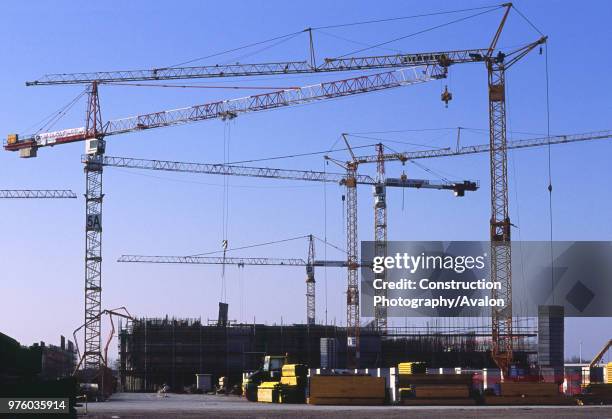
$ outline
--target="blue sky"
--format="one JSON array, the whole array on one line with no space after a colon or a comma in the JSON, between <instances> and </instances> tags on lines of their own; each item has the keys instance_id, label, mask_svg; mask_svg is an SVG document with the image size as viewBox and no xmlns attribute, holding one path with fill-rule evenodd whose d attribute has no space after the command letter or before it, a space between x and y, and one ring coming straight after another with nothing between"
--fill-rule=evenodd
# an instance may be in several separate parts
<instances>
[{"instance_id":1,"label":"blue sky","mask_svg":"<svg viewBox=\"0 0 612 419\"><path fill-rule=\"evenodd\" d=\"M157 67L171 65L310 27L419 14L449 9L447 2L345 2L305 1L177 2L121 1L90 3L61 1L57 2L10 2L2 4L0 88L0 125L2 133L25 132L79 94L82 86L25 87L24 82L48 73ZM338 143L340 133L456 127L488 128L485 67L478 64L453 67L448 80L268 112L241 116L231 122L213 121L108 138L107 155L222 163L224 142L229 143L230 162L325 150ZM221 288L220 267L115 264L120 254L192 254L221 249L224 181L219 177L129 171L109 168L105 171L103 308L126 306L135 315L215 318ZM83 319L84 202L81 196L75 201L0 201L0 330L27 344L39 340L58 342L59 334L70 335ZM608 23L612 5L604 1L582 3L521 1L514 3L549 39L551 133L568 133L610 128L609 74ZM234 178L229 180L228 233L230 248L313 233L345 247L340 186ZM481 191L459 200L442 191L390 191L389 240L487 240L489 208L487 155L422 161L428 168L449 178L481 180ZM608 240L612 239L609 156L612 144L606 141L558 146L552 149L554 237L559 240ZM262 322L303 322L305 315L303 268L228 268L226 277L231 319ZM515 239L542 240L548 239L547 150L536 149L512 152L509 164L511 209ZM1 188L70 188L82 195L85 183L80 159L83 143L41 150L37 159L24 160L9 152L0 153ZM508 73L508 125L515 139L546 132L545 57L534 51ZM247 90L203 89L152 89L103 85L100 92L104 120L252 94ZM317 58L336 56L474 13L467 13L315 31ZM385 46L407 52L487 47L500 16L499 11ZM345 320L345 272L335 269L317 271L317 319L339 323ZM309 39L304 34L268 49L254 48L193 63L198 64L307 59ZM568 320L567 353L578 353L578 341L584 341L583 355L591 356L609 335L609 320ZM300 86L343 77L337 74L257 78L253 80L206 80L189 82L209 86ZM387 144L397 150L420 149L402 142L448 147L456 142L453 129L386 134ZM537 39L539 35L515 13L511 14L499 46L509 48ZM374 232L370 188L359 189L359 238L370 240ZM247 256L306 257L306 240L235 254ZM277 167L323 170L322 155L250 164ZM433 177L415 165L388 164L388 176ZM83 126L85 104L82 100L55 128ZM486 131L467 131L462 140L465 145L488 142ZM447 110L439 98L446 84L455 96ZM319 244L317 256L338 259L343 255ZM491 3L467 0L454 8L488 7ZM365 146L378 141L354 138L353 146ZM382 54L389 50L373 49L363 53ZM362 173L372 173L375 167L362 167ZM346 160L345 151L333 155ZM362 152L375 153L372 146Z\"/></svg>"}]
</instances>

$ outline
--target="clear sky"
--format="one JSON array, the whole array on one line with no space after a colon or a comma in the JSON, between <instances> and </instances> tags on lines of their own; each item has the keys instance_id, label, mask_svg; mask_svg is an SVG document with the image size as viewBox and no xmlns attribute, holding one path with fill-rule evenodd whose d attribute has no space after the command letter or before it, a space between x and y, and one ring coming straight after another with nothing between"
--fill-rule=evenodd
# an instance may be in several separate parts
<instances>
[{"instance_id":1,"label":"clear sky","mask_svg":"<svg viewBox=\"0 0 612 419\"><path fill-rule=\"evenodd\" d=\"M0 133L31 132L42 118L58 110L81 92L82 86L25 87L24 82L48 73L159 67L171 65L312 27L421 14L450 9L447 2L354 1L126 2L3 2L0 30L0 92ZM239 117L231 122L213 121L108 138L107 155L205 162L224 162L224 143L229 147L229 162L340 148L340 132L405 131L376 135L397 151L423 148L408 143L437 147L455 145L455 131L440 128L473 127L462 136L463 144L487 143L486 71L483 64L452 67L449 80ZM221 286L221 267L119 264L114 261L123 253L184 255L220 250L223 237L224 187L221 177L131 171L109 168L104 175L103 308L126 306L134 315L216 318ZM0 152L1 188L70 188L79 193L79 200L35 201L3 200L0 205L0 330L26 344L41 340L54 343L83 323L84 179L81 158L83 143L39 150L39 158L26 160L7 152ZM551 133L572 133L611 128L609 29L611 2L517 1L517 7L549 38ZM313 233L343 247L345 241L340 186L231 177L227 201L229 246L236 247ZM481 180L481 190L460 200L442 191L389 191L389 240L487 240L489 207L487 155L421 161L434 172L450 178ZM609 141L556 146L552 150L554 237L558 240L612 240ZM304 268L227 267L226 279L231 319L272 323L305 321ZM545 240L549 237L547 149L512 151L509 164L511 215L516 226L513 239ZM546 133L545 56L534 51L508 73L508 123L514 139ZM102 118L110 119L252 94L250 90L208 89L172 89L101 86ZM481 10L376 24L323 29L314 32L317 58L337 56L473 14ZM501 15L500 10L361 53L376 54L487 47ZM309 41L304 33L278 45L269 44L193 62L199 64L307 59ZM345 272L332 268L317 271L317 320L340 323L345 323ZM580 340L584 342L583 356L592 356L610 335L610 320L567 320L567 355L577 354ZM185 84L207 86L300 86L343 77L330 74L231 80L196 80ZM539 34L513 11L499 45L508 49L539 38ZM307 243L305 239L234 253L241 256L306 257ZM373 238L371 189L364 187L359 190L359 239ZM249 163L277 167L322 170L325 162L320 154L307 157ZM82 99L54 128L82 127L86 105ZM436 178L415 165L388 164L387 175ZM340 259L342 254L318 243L318 258ZM455 2L452 8L475 8L494 4L480 1ZM439 97L446 84L455 96L446 110ZM355 146L375 144L377 139L352 138ZM359 149L362 154L374 154L374 147ZM333 154L339 159L349 158L343 150ZM373 173L374 167L362 167L362 173Z\"/></svg>"}]
</instances>

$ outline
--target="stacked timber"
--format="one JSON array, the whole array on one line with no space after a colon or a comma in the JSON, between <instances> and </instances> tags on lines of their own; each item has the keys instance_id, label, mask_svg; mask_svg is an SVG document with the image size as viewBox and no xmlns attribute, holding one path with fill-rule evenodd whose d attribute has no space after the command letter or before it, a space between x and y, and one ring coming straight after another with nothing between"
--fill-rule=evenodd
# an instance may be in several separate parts
<instances>
[{"instance_id":1,"label":"stacked timber","mask_svg":"<svg viewBox=\"0 0 612 419\"><path fill-rule=\"evenodd\" d=\"M612 362L608 362L606 366L606 383L608 384L612 384Z\"/></svg>"},{"instance_id":2,"label":"stacked timber","mask_svg":"<svg viewBox=\"0 0 612 419\"><path fill-rule=\"evenodd\" d=\"M287 364L282 367L280 383L278 403L305 403L305 394L308 378L308 368L302 364Z\"/></svg>"},{"instance_id":3,"label":"stacked timber","mask_svg":"<svg viewBox=\"0 0 612 419\"><path fill-rule=\"evenodd\" d=\"M485 395L485 404L492 405L559 405L576 404L575 399L565 396L559 392L559 385L555 383L539 382L513 382L509 381L500 383L500 396L495 396Z\"/></svg>"},{"instance_id":4,"label":"stacked timber","mask_svg":"<svg viewBox=\"0 0 612 419\"><path fill-rule=\"evenodd\" d=\"M375 377L363 375L315 375L310 377L310 396L308 400L308 404L321 405L383 405L385 402L385 379L382 377Z\"/></svg>"},{"instance_id":5,"label":"stacked timber","mask_svg":"<svg viewBox=\"0 0 612 419\"><path fill-rule=\"evenodd\" d=\"M472 378L472 374L400 374L398 380L400 396L400 403L406 405L474 405L475 401L471 396Z\"/></svg>"},{"instance_id":6,"label":"stacked timber","mask_svg":"<svg viewBox=\"0 0 612 419\"><path fill-rule=\"evenodd\" d=\"M426 367L424 363L420 362L404 362L398 364L398 373L401 375L426 373Z\"/></svg>"}]
</instances>

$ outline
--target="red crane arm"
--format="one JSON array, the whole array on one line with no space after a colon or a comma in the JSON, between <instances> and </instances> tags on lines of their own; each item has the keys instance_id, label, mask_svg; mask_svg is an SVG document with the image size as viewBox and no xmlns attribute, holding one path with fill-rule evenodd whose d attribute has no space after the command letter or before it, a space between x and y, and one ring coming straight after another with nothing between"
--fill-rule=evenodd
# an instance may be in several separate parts
<instances>
[{"instance_id":1,"label":"red crane arm","mask_svg":"<svg viewBox=\"0 0 612 419\"><path fill-rule=\"evenodd\" d=\"M322 83L295 89L287 89L240 98L209 103L108 121L102 129L104 136L108 136L149 129L219 118L224 119L233 118L243 113L260 111L359 94L421 83L446 76L446 68L436 65L413 67L387 72ZM4 146L5 150L14 151L30 148L37 148L82 141L86 140L86 131L85 127L38 134L21 138L13 134L9 136L9 140Z\"/></svg>"}]
</instances>

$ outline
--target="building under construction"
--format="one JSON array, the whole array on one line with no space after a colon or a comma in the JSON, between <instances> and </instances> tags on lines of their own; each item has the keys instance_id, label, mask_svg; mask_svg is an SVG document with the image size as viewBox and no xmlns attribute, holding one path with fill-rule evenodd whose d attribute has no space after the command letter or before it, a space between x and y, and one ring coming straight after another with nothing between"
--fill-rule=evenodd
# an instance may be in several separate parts
<instances>
[{"instance_id":1,"label":"building under construction","mask_svg":"<svg viewBox=\"0 0 612 419\"><path fill-rule=\"evenodd\" d=\"M554 269L550 145L612 138L612 131L551 136L547 36L519 11L515 14L539 34L524 40L513 36L512 47L498 47L512 4L505 3L481 12L342 55L332 45L330 57L317 57L313 30L358 26L408 18L399 17L315 27L164 68L48 74L25 85L83 85L82 93L31 134L10 133L3 148L25 158L36 158L39 150L77 142L86 145L81 161L85 175L84 323L75 333L82 330L83 344L77 371L84 390L106 398L110 393L107 347L115 331L113 316L128 320L119 327L119 385L121 391L144 392L170 388L179 393L194 386L198 374L210 375L214 379L226 378L220 387L236 386L245 379L245 395L257 385L265 402L294 401L284 393L290 386L305 396L306 369L324 369L323 373L309 371L311 404L356 404L353 384L337 385L336 397L321 382L336 378L362 380L368 368L390 369L379 393L362 397L374 405L389 401L387 390L391 390L393 401L430 403L431 398L502 404L510 400L481 400L495 391L485 377L476 397L472 380L476 369L497 369L496 380L508 384L495 395L525 401L519 377L541 381L545 368L553 378L547 385L526 392L532 396L557 397L564 372L564 311L562 306L541 306L537 327L523 324L513 308L512 221L509 198L508 150L547 146L551 265ZM219 320L132 317L102 307L103 216L103 173L110 168L131 169L224 176L222 256L208 256L217 252L180 256L124 255L117 261L135 263L207 264L226 265L301 266L306 268L306 324L272 325L229 322L227 304L220 303ZM460 197L481 187L477 180L450 180L419 164L417 160L479 153L489 155L490 215L486 220L489 242L491 296L490 316L481 324L453 322L401 327L389 326L387 304L376 304L365 325L360 289L360 268L372 269L383 284L387 278L385 270L377 272L359 250L358 188L373 188L374 231L372 256L385 259L389 254L387 188L444 190ZM325 154L325 161L343 169L341 173L235 165L229 162L229 122L239 116L375 92L449 80L450 69L466 64L481 68L481 87L487 91L488 143L464 146L459 126L455 148L387 140L424 148L398 152L378 142L375 155L355 155L350 137L365 139L364 132L340 135L347 148L314 152L272 157L250 156L239 163ZM227 253L260 245L228 248L229 176L329 183L342 186L343 230L346 240L341 261L315 259L314 236L310 234L307 259L228 257ZM117 83L141 87L218 88L222 86L158 84L165 81L222 78L247 80L254 76L299 78L343 72L336 78L302 86L269 87L257 85L226 86L222 88L259 90L255 94L162 110L104 121L98 87ZM114 136L205 121L218 119L227 123L224 133L224 164L214 164L106 156L106 141ZM513 140L508 129L506 73L520 61L537 50L545 54L546 137ZM446 43L437 50L403 53L362 52L494 11L500 12L493 37L478 41L479 48L462 49ZM308 35L309 60L183 66L204 59L281 39L288 40L300 33ZM346 292L334 294L346 309L345 326L316 324L314 267L338 267L346 270ZM60 349L38 345L48 377L65 375L74 369L74 349L63 342ZM292 366L284 381L267 381L282 372L266 367L267 377L244 374L259 368L265 356L283 358ZM403 170L399 177L387 177L386 162L413 163L441 180L410 178ZM54 125L82 97L88 100L84 123L55 130ZM10 198L75 197L55 191L4 191ZM112 327L106 347L101 343L102 319L108 313ZM447 108L453 96L447 84L439 96ZM490 7L479 7L410 17L445 15ZM376 165L375 177L360 171L366 164ZM13 364L4 362L4 375L13 380ZM347 150L351 160L340 160L331 152ZM387 298L386 286L373 290L374 297ZM552 302L555 296L556 271L551 268ZM24 353L12 341L4 345L15 354ZM391 377L391 367L402 375L423 375L419 377ZM40 371L26 371L29 379ZM327 221L325 217L325 246L327 242ZM488 33L483 24L477 32ZM440 390L446 384L456 387Z\"/></svg>"},{"instance_id":2,"label":"building under construction","mask_svg":"<svg viewBox=\"0 0 612 419\"><path fill-rule=\"evenodd\" d=\"M196 374L211 374L213 378L228 377L231 385L241 383L242 372L255 370L260 367L264 355L287 355L291 362L302 363L312 368L347 368L347 331L345 327L301 324L287 325L243 324L212 321L207 324L198 319L165 318L143 318L124 323L119 332L120 386L123 391L154 391L167 384L175 391L184 391L195 384ZM368 327L361 329L360 368L393 367L408 357L436 367L490 368L495 366L490 350L490 333L485 327L472 329L428 326L416 328L392 328L384 335ZM517 328L517 343L516 359L525 365L537 351L536 332Z\"/></svg>"}]
</instances>

